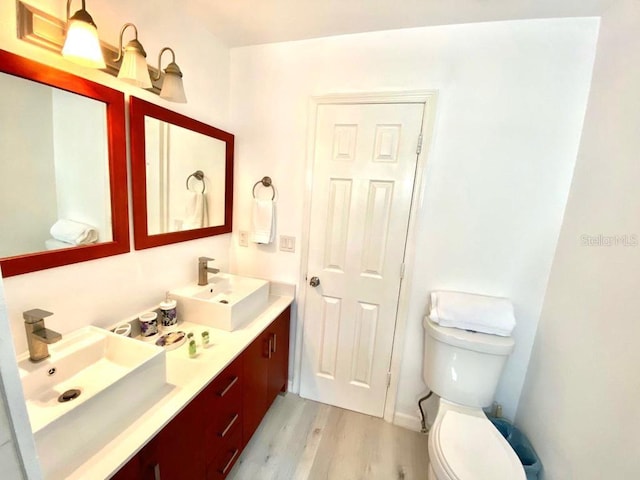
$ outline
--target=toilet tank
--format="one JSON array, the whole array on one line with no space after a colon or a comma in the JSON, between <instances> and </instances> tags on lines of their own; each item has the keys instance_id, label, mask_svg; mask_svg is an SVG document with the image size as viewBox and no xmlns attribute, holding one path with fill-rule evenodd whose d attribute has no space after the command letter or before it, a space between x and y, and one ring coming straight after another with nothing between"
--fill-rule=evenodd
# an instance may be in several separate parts
<instances>
[{"instance_id":1,"label":"toilet tank","mask_svg":"<svg viewBox=\"0 0 640 480\"><path fill-rule=\"evenodd\" d=\"M514 338L474 332L450 327L442 327L425 317L424 321L425 335L423 377L428 387L441 398L466 406L483 408L492 405L496 388L506 360L514 347Z\"/></svg>"}]
</instances>

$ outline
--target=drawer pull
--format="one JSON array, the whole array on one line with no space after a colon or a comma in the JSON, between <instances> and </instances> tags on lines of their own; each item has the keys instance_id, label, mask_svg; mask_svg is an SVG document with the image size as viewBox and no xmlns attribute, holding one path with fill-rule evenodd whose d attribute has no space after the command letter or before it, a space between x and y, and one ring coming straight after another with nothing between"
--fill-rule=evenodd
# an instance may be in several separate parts
<instances>
[{"instance_id":1,"label":"drawer pull","mask_svg":"<svg viewBox=\"0 0 640 480\"><path fill-rule=\"evenodd\" d=\"M268 345L268 359L271 359L273 351L272 352L273 339L271 338L269 338Z\"/></svg>"},{"instance_id":2,"label":"drawer pull","mask_svg":"<svg viewBox=\"0 0 640 480\"><path fill-rule=\"evenodd\" d=\"M275 353L276 353L276 346L277 338L277 334L274 333L273 336L273 347L272 352Z\"/></svg>"},{"instance_id":3,"label":"drawer pull","mask_svg":"<svg viewBox=\"0 0 640 480\"><path fill-rule=\"evenodd\" d=\"M220 474L225 475L235 459L239 452L239 449L235 449L230 459L222 470L218 470Z\"/></svg>"},{"instance_id":4,"label":"drawer pull","mask_svg":"<svg viewBox=\"0 0 640 480\"><path fill-rule=\"evenodd\" d=\"M153 468L154 472L154 480L161 480L160 469L160 464L158 463L156 463Z\"/></svg>"},{"instance_id":5,"label":"drawer pull","mask_svg":"<svg viewBox=\"0 0 640 480\"><path fill-rule=\"evenodd\" d=\"M226 388L225 388L220 392L218 394L219 397L224 397L228 392L235 384L240 379L236 375L228 385Z\"/></svg>"},{"instance_id":6,"label":"drawer pull","mask_svg":"<svg viewBox=\"0 0 640 480\"><path fill-rule=\"evenodd\" d=\"M220 433L219 434L220 437L225 437L228 432L238 419L239 418L239 414L236 413L224 430Z\"/></svg>"}]
</instances>

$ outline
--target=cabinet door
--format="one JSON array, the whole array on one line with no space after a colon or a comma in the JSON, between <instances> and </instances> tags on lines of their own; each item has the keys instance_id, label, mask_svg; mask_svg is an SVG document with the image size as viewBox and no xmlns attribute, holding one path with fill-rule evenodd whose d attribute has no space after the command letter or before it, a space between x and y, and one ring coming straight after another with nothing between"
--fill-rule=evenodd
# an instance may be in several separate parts
<instances>
[{"instance_id":1,"label":"cabinet door","mask_svg":"<svg viewBox=\"0 0 640 480\"><path fill-rule=\"evenodd\" d=\"M279 392L286 392L288 383L289 341L290 306L275 320L267 330L269 337L271 351L270 355L268 381L268 404L271 404Z\"/></svg>"},{"instance_id":2,"label":"cabinet door","mask_svg":"<svg viewBox=\"0 0 640 480\"><path fill-rule=\"evenodd\" d=\"M203 441L205 434L205 428L201 417L206 408L204 396L200 395L193 400L186 408L158 433L154 440L156 461L159 466L159 475L162 480L179 480L204 478L206 465L205 466Z\"/></svg>"},{"instance_id":3,"label":"cabinet door","mask_svg":"<svg viewBox=\"0 0 640 480\"><path fill-rule=\"evenodd\" d=\"M119 470L111 478L111 480L154 480L157 476L155 470L158 469L155 438L146 445Z\"/></svg>"},{"instance_id":4,"label":"cabinet door","mask_svg":"<svg viewBox=\"0 0 640 480\"><path fill-rule=\"evenodd\" d=\"M260 423L268 408L269 404L267 396L268 392L269 340L269 336L266 331L249 345L243 354L243 368L244 386L243 409L244 420L243 421L243 447L248 442Z\"/></svg>"},{"instance_id":5,"label":"cabinet door","mask_svg":"<svg viewBox=\"0 0 640 480\"><path fill-rule=\"evenodd\" d=\"M111 477L111 480L140 480L145 478L143 472L143 467L141 459L140 454L138 453L125 464L115 475Z\"/></svg>"}]
</instances>

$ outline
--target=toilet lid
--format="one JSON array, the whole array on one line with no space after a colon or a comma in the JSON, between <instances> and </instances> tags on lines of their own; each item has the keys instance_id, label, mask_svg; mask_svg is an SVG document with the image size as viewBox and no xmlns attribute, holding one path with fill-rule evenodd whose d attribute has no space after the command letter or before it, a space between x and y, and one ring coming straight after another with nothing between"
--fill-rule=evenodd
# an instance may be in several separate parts
<instances>
[{"instance_id":1,"label":"toilet lid","mask_svg":"<svg viewBox=\"0 0 640 480\"><path fill-rule=\"evenodd\" d=\"M452 480L525 480L524 470L517 456L511 447L489 420L485 418L447 410L437 432L436 446L440 465L447 473Z\"/></svg>"}]
</instances>

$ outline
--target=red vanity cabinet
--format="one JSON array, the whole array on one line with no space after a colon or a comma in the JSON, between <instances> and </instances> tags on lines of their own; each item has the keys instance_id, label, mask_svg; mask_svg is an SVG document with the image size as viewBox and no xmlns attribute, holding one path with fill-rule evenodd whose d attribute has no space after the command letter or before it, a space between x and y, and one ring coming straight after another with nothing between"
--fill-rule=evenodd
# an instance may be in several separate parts
<instances>
[{"instance_id":1,"label":"red vanity cabinet","mask_svg":"<svg viewBox=\"0 0 640 480\"><path fill-rule=\"evenodd\" d=\"M209 407L210 403L208 392L209 387L196 397L139 452L111 478L115 480L165 480L202 479L206 478L206 455L210 449L204 440L209 429L214 423L213 409Z\"/></svg>"},{"instance_id":2,"label":"red vanity cabinet","mask_svg":"<svg viewBox=\"0 0 640 480\"><path fill-rule=\"evenodd\" d=\"M243 400L244 416L243 432L244 440L244 445L246 445L279 392L286 392L288 379L288 361L289 339L290 308L286 308L266 330L249 345L243 354L244 358L243 373L246 380Z\"/></svg>"},{"instance_id":3,"label":"red vanity cabinet","mask_svg":"<svg viewBox=\"0 0 640 480\"><path fill-rule=\"evenodd\" d=\"M138 453L113 476L112 480L173 480L196 479L221 480L225 478L279 392L286 392L288 375L290 306L288 307L224 370Z\"/></svg>"},{"instance_id":4,"label":"red vanity cabinet","mask_svg":"<svg viewBox=\"0 0 640 480\"><path fill-rule=\"evenodd\" d=\"M199 412L202 408L200 404L200 397L197 397L153 438L149 443L111 478L118 480L143 480L201 478L205 477L202 443L200 439L204 434L204 427L200 425Z\"/></svg>"}]
</instances>

